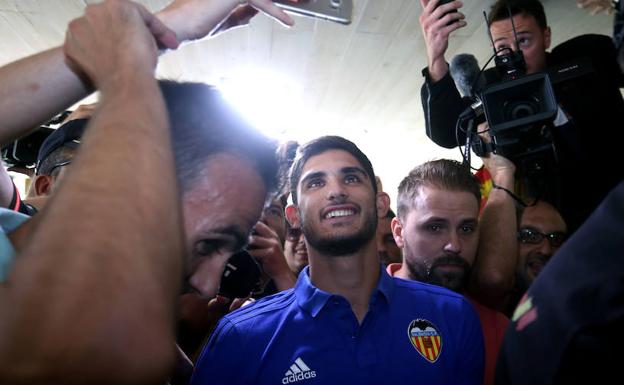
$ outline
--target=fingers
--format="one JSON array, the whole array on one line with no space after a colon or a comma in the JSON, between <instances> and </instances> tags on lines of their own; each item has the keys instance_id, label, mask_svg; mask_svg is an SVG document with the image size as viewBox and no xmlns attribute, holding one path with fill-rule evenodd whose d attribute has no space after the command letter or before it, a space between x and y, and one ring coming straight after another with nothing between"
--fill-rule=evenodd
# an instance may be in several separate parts
<instances>
[{"instance_id":1,"label":"fingers","mask_svg":"<svg viewBox=\"0 0 624 385\"><path fill-rule=\"evenodd\" d=\"M145 24L155 39L159 47L171 49L176 49L179 45L175 32L170 29L143 6L136 3L136 7Z\"/></svg>"},{"instance_id":2,"label":"fingers","mask_svg":"<svg viewBox=\"0 0 624 385\"><path fill-rule=\"evenodd\" d=\"M489 131L489 126L487 122L483 122L477 126L477 133L486 143L490 143L491 141L491 137Z\"/></svg>"},{"instance_id":3,"label":"fingers","mask_svg":"<svg viewBox=\"0 0 624 385\"><path fill-rule=\"evenodd\" d=\"M254 229L255 233L261 236L265 237L278 238L277 234L273 229L263 222L259 221L255 226Z\"/></svg>"},{"instance_id":4,"label":"fingers","mask_svg":"<svg viewBox=\"0 0 624 385\"><path fill-rule=\"evenodd\" d=\"M250 296L248 296L244 298L235 298L232 302L229 308L230 313L231 312L240 308L241 307L246 304L246 302L251 300Z\"/></svg>"},{"instance_id":5,"label":"fingers","mask_svg":"<svg viewBox=\"0 0 624 385\"><path fill-rule=\"evenodd\" d=\"M285 25L290 26L294 25L294 21L291 16L287 14L281 9L274 4L272 0L249 0L248 3L253 7L261 11L274 18L280 22Z\"/></svg>"}]
</instances>

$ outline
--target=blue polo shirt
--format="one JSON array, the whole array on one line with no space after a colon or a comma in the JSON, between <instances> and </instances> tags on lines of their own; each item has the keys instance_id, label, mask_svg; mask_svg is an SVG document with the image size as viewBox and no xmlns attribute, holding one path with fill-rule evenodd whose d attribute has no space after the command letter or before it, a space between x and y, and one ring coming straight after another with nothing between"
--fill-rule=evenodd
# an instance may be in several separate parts
<instances>
[{"instance_id":1,"label":"blue polo shirt","mask_svg":"<svg viewBox=\"0 0 624 385\"><path fill-rule=\"evenodd\" d=\"M221 320L198 360L191 384L291 384L302 385L325 384L337 385L354 384L483 384L484 356L483 337L478 317L469 302L459 295L440 287L390 277L382 267L378 285L371 295L369 311L360 325L345 297L325 292L311 285L307 268L302 271L294 288L263 299L227 315Z\"/></svg>"}]
</instances>

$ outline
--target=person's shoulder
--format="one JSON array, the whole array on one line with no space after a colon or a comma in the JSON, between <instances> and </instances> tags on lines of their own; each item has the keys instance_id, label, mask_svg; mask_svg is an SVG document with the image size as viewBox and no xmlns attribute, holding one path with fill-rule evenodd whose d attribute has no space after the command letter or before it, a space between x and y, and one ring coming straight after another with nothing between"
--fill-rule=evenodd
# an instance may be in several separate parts
<instances>
[{"instance_id":1,"label":"person's shoulder","mask_svg":"<svg viewBox=\"0 0 624 385\"><path fill-rule=\"evenodd\" d=\"M243 325L251 321L254 322L259 318L269 318L273 316L281 314L295 302L295 297L293 289L289 289L270 296L265 297L241 308L223 317L229 322L234 325Z\"/></svg>"}]
</instances>

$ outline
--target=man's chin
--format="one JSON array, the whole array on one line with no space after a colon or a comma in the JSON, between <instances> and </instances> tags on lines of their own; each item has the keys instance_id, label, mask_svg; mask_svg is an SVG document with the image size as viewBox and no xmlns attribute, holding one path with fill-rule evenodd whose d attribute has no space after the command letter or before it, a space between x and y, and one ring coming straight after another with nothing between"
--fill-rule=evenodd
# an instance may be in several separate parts
<instances>
[{"instance_id":1,"label":"man's chin","mask_svg":"<svg viewBox=\"0 0 624 385\"><path fill-rule=\"evenodd\" d=\"M461 293L465 291L467 283L467 275L465 269L458 266L451 268L441 267L436 269L432 273L432 278L430 283L440 286L444 287L455 292Z\"/></svg>"}]
</instances>

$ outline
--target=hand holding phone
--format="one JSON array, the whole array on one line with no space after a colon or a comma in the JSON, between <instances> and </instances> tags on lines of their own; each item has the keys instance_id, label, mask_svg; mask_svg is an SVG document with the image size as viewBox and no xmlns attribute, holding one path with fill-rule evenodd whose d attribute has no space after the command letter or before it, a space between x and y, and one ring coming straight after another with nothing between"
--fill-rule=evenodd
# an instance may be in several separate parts
<instances>
[{"instance_id":1,"label":"hand holding phone","mask_svg":"<svg viewBox=\"0 0 624 385\"><path fill-rule=\"evenodd\" d=\"M291 0L274 0L275 4L286 11L299 15L310 17L318 18L343 24L350 24L353 6L352 0L299 0L295 1Z\"/></svg>"},{"instance_id":2,"label":"hand holding phone","mask_svg":"<svg viewBox=\"0 0 624 385\"><path fill-rule=\"evenodd\" d=\"M436 8L437 8L445 4L451 3L456 0L440 0L437 5ZM447 12L440 16L441 19L443 17L450 13L457 12L457 9L452 9L452 10ZM452 24L456 22L458 20L452 20L447 23L447 26Z\"/></svg>"}]
</instances>

